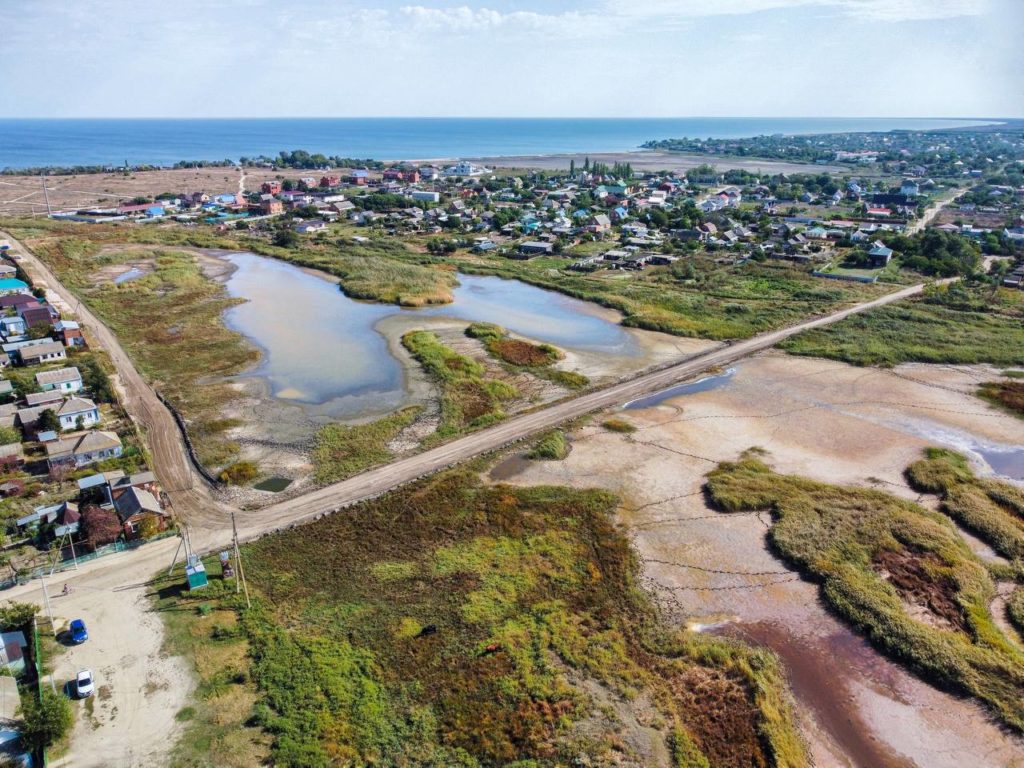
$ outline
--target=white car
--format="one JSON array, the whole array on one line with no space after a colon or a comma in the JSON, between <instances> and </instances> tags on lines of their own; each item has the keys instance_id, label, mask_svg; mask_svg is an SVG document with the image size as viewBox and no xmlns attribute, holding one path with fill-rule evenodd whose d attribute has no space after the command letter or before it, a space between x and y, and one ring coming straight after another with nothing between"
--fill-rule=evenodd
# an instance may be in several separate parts
<instances>
[{"instance_id":1,"label":"white car","mask_svg":"<svg viewBox=\"0 0 1024 768\"><path fill-rule=\"evenodd\" d=\"M85 669L78 672L76 680L76 691L78 698L86 698L94 694L94 682L91 670Z\"/></svg>"}]
</instances>

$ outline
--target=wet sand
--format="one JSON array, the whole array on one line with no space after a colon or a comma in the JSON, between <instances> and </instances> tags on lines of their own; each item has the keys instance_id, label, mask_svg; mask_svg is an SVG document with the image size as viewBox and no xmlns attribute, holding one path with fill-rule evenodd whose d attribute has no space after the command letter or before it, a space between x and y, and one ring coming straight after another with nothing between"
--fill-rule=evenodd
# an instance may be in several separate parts
<instances>
[{"instance_id":1,"label":"wet sand","mask_svg":"<svg viewBox=\"0 0 1024 768\"><path fill-rule=\"evenodd\" d=\"M633 435L612 434L595 423L576 432L571 455L561 463L510 459L495 468L490 479L521 484L545 483L607 487L623 496L620 522L627 528L643 565L643 579L669 620L698 629L740 637L771 647L784 660L816 765L942 768L1024 765L1024 741L1000 728L980 705L936 689L878 653L825 609L816 585L803 580L769 551L765 538L770 522L763 514L721 514L707 507L701 489L706 471L756 445L769 451L768 461L781 472L802 474L824 481L878 487L912 500L919 497L904 481L901 471L940 435L952 440L1016 446L1024 444L1024 424L971 395L978 382L995 374L982 367L901 366L894 371L855 368L838 363L792 357L772 352L739 363L727 385L666 401L654 407L617 413L639 428ZM979 454L973 457L978 472L991 473Z\"/></svg>"}]
</instances>

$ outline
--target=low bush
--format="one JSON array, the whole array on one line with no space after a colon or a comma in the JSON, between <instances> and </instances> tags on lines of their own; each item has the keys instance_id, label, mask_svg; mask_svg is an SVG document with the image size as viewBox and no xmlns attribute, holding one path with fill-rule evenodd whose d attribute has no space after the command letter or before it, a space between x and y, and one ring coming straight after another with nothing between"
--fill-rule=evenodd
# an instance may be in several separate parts
<instances>
[{"instance_id":1,"label":"low bush","mask_svg":"<svg viewBox=\"0 0 1024 768\"><path fill-rule=\"evenodd\" d=\"M228 466L221 471L219 475L221 481L231 485L244 485L253 482L259 475L259 470L257 465L251 461L238 461Z\"/></svg>"},{"instance_id":2,"label":"low bush","mask_svg":"<svg viewBox=\"0 0 1024 768\"><path fill-rule=\"evenodd\" d=\"M546 435L527 453L527 457L531 459L544 460L562 460L569 454L569 445L563 432L556 430Z\"/></svg>"},{"instance_id":3,"label":"low bush","mask_svg":"<svg viewBox=\"0 0 1024 768\"><path fill-rule=\"evenodd\" d=\"M613 432L627 434L634 433L637 429L632 423L624 419L616 417L612 417L604 420L601 425L607 430Z\"/></svg>"}]
</instances>

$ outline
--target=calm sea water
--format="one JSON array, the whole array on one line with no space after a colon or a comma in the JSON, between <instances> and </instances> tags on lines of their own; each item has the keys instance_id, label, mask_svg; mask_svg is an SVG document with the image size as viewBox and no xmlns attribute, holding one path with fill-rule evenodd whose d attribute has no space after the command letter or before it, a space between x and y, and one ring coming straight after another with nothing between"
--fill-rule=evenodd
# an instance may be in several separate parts
<instances>
[{"instance_id":1,"label":"calm sea water","mask_svg":"<svg viewBox=\"0 0 1024 768\"><path fill-rule=\"evenodd\" d=\"M181 160L236 160L242 156L275 155L280 151L299 149L345 157L392 160L634 150L647 140L686 137L733 138L778 133L793 134L958 127L986 121L944 119L851 118L683 118L675 119L391 118L291 119L0 119L0 169L59 165L150 164L169 165Z\"/></svg>"}]
</instances>

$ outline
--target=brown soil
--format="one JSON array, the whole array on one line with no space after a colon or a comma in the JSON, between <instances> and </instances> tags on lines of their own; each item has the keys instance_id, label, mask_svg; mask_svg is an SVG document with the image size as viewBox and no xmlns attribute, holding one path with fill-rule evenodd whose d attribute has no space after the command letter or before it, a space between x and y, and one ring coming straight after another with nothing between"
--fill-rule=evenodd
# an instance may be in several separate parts
<instances>
[{"instance_id":1,"label":"brown soil","mask_svg":"<svg viewBox=\"0 0 1024 768\"><path fill-rule=\"evenodd\" d=\"M981 396L1019 415L1024 416L1024 381L1002 381L982 384L979 390Z\"/></svg>"},{"instance_id":2,"label":"brown soil","mask_svg":"<svg viewBox=\"0 0 1024 768\"><path fill-rule=\"evenodd\" d=\"M893 585L910 608L913 617L940 628L966 631L966 621L955 597L957 588L950 576L940 573L946 567L934 553L920 552L905 549L899 551L885 550L876 557L875 564L881 575Z\"/></svg>"},{"instance_id":3,"label":"brown soil","mask_svg":"<svg viewBox=\"0 0 1024 768\"><path fill-rule=\"evenodd\" d=\"M546 365L552 362L552 356L539 346L516 339L506 338L492 342L491 348L498 357L511 364L530 367Z\"/></svg>"},{"instance_id":4,"label":"brown soil","mask_svg":"<svg viewBox=\"0 0 1024 768\"><path fill-rule=\"evenodd\" d=\"M676 698L685 712L685 722L695 740L714 766L724 768L759 768L767 765L757 732L758 711L752 702L752 694L744 683L720 669L693 666L670 680Z\"/></svg>"}]
</instances>

